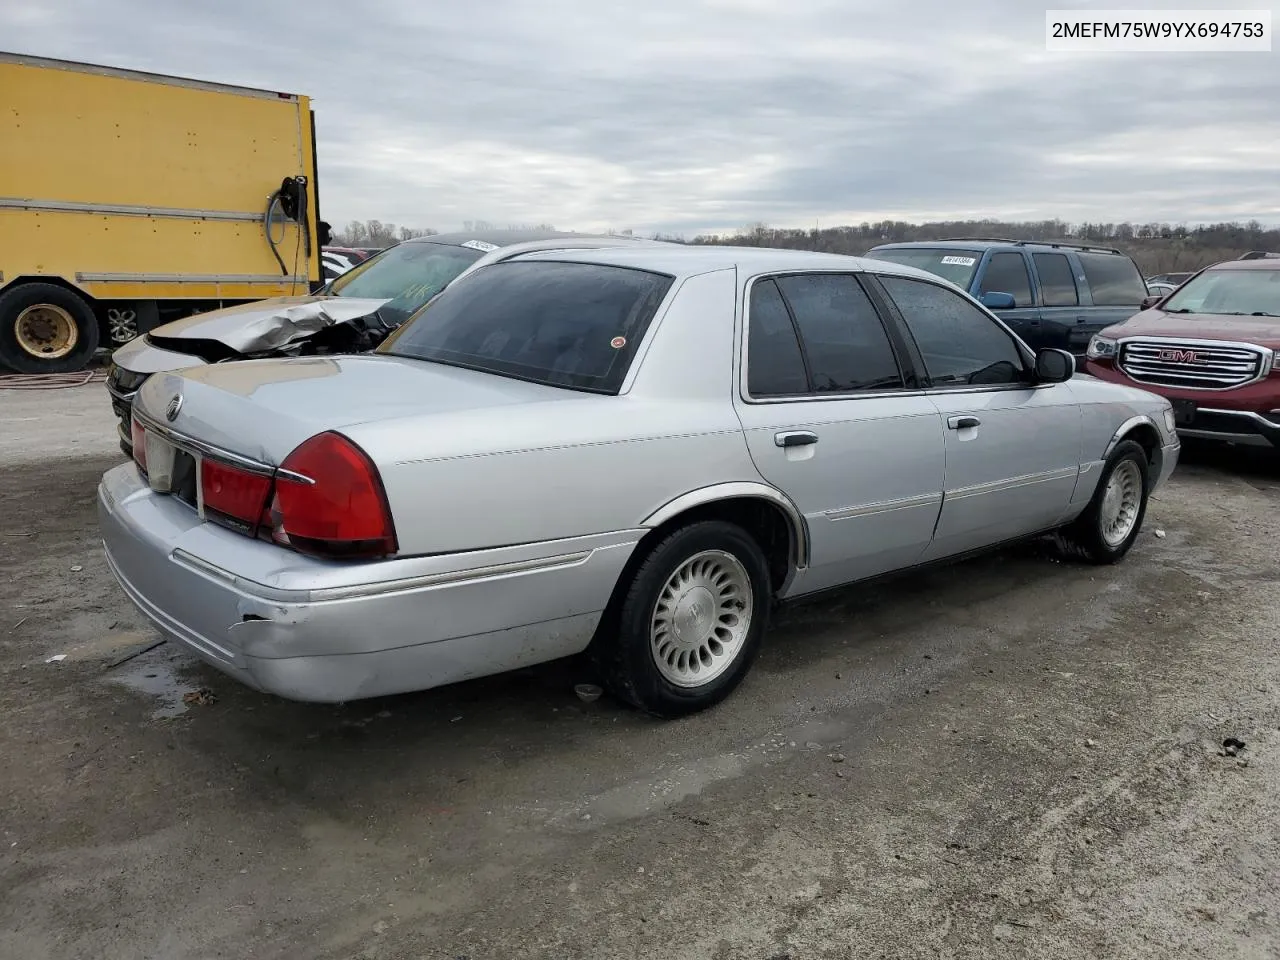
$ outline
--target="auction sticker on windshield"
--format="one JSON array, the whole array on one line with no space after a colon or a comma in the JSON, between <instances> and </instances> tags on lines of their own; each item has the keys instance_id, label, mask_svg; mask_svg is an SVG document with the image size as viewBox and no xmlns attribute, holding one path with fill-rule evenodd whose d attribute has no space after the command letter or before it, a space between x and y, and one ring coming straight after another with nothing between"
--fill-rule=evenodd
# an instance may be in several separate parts
<instances>
[{"instance_id":1,"label":"auction sticker on windshield","mask_svg":"<svg viewBox=\"0 0 1280 960\"><path fill-rule=\"evenodd\" d=\"M478 240L470 240L462 243L461 246L479 250L489 252L499 249L498 245Z\"/></svg>"},{"instance_id":2,"label":"auction sticker on windshield","mask_svg":"<svg viewBox=\"0 0 1280 960\"><path fill-rule=\"evenodd\" d=\"M973 266L976 262L976 258L963 256L948 255L941 258L941 264L947 264L965 266Z\"/></svg>"}]
</instances>

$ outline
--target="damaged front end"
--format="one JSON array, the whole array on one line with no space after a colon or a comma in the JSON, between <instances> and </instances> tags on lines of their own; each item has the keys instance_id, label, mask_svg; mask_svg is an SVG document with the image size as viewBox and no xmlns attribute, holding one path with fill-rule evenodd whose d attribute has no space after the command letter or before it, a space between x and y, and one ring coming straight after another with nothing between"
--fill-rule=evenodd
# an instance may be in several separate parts
<instances>
[{"instance_id":1,"label":"damaged front end","mask_svg":"<svg viewBox=\"0 0 1280 960\"><path fill-rule=\"evenodd\" d=\"M309 297L305 298L279 298L193 316L158 328L144 337L148 344L157 349L173 353L194 355L207 363L259 358L373 350L395 327L378 313L388 299Z\"/></svg>"},{"instance_id":2,"label":"damaged front end","mask_svg":"<svg viewBox=\"0 0 1280 960\"><path fill-rule=\"evenodd\" d=\"M132 401L139 388L154 373L176 371L209 364L264 358L369 352L378 346L398 325L380 312L390 300L382 299L309 296L272 299L199 314L166 324L124 345L114 352L107 387L117 420L121 451L131 456Z\"/></svg>"}]
</instances>

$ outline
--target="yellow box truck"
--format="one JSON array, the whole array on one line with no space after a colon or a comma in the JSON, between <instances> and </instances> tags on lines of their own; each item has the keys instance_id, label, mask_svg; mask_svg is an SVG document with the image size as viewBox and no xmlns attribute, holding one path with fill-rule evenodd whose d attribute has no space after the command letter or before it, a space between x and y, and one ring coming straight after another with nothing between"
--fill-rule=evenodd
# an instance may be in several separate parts
<instances>
[{"instance_id":1,"label":"yellow box truck","mask_svg":"<svg viewBox=\"0 0 1280 960\"><path fill-rule=\"evenodd\" d=\"M322 285L321 249L329 228L319 220L313 113L305 96L0 52L0 367L28 373L73 371L86 366L98 348L119 344L166 322L197 312L268 297L305 294Z\"/></svg>"}]
</instances>

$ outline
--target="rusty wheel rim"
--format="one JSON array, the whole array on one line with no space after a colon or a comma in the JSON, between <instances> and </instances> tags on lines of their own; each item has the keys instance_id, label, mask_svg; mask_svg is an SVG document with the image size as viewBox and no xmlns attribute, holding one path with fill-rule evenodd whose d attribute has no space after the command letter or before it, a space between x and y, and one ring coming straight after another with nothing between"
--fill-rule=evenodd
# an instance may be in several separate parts
<instances>
[{"instance_id":1,"label":"rusty wheel rim","mask_svg":"<svg viewBox=\"0 0 1280 960\"><path fill-rule=\"evenodd\" d=\"M69 312L61 307L51 304L37 304L26 308L17 317L14 327L17 344L24 352L37 359L58 359L66 356L74 350L79 340L78 327Z\"/></svg>"}]
</instances>

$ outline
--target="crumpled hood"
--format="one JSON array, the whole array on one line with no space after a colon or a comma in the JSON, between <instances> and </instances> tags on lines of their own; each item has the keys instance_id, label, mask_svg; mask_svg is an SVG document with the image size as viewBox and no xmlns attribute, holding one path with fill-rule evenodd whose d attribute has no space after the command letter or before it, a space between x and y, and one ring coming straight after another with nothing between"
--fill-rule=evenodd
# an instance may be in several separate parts
<instances>
[{"instance_id":1,"label":"crumpled hood","mask_svg":"<svg viewBox=\"0 0 1280 960\"><path fill-rule=\"evenodd\" d=\"M307 296L275 298L198 314L157 327L148 336L167 339L192 339L216 341L237 352L246 354L273 350L295 341L312 335L327 327L369 316L386 303L388 299Z\"/></svg>"}]
</instances>

